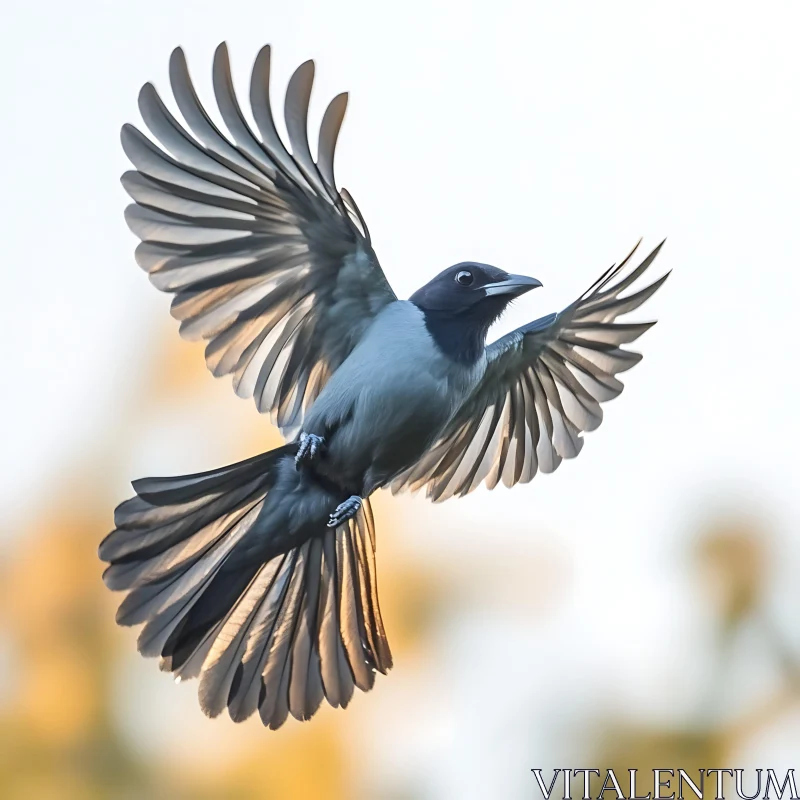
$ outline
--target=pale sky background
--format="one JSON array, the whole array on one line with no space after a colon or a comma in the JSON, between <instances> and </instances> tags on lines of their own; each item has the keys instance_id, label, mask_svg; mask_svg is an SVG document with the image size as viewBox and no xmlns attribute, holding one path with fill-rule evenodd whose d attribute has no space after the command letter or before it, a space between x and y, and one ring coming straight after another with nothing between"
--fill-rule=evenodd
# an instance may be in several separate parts
<instances>
[{"instance_id":1,"label":"pale sky background","mask_svg":"<svg viewBox=\"0 0 800 800\"><path fill-rule=\"evenodd\" d=\"M441 639L442 670L427 710L395 719L380 769L414 770L430 797L506 797L531 780L528 769L571 754L552 729L529 722L517 738L508 699L476 689L482 685L516 685L543 713L586 694L635 714L678 715L693 696L696 671L664 657L685 634L694 608L681 583L680 539L717 508L766 516L786 555L774 578L796 574L800 561L799 420L795 337L800 286L800 85L799 8L796 2L408 2L194 2L139 0L135 3L17 3L5 11L2 76L3 312L5 339L1 524L11 537L22 516L97 428L112 430L116 411L143 368L142 359L157 332L169 325L168 304L137 267L122 212L127 200L117 178L128 166L117 137L122 122L139 122L136 94L145 80L165 89L171 48L183 45L201 97L210 99L210 62L217 43L228 41L240 92L259 46L273 44L273 90L280 98L293 68L310 56L318 63L311 127L335 92L350 90L350 103L337 154L336 177L358 199L390 283L404 297L452 262L475 259L539 277L545 288L521 299L498 325L496 335L568 303L643 235L645 248L668 239L653 271L675 270L663 290L636 314L661 321L636 344L646 354L578 459L524 487L477 492L465 500L429 508L422 499L382 501L382 514L408 514L414 545L440 558L454 547L495 558L498 550L557 542L568 556L569 596L547 623L521 629L494 613L483 589ZM137 473L192 472L216 466L200 445L170 447L161 443L135 455ZM788 636L800 645L799 591L790 586L775 600ZM790 757L785 749L758 743L775 769ZM412 736L409 731L428 714L440 726ZM742 686L756 693L761 669L755 665ZM256 413L230 393L230 414ZM799 752L800 722L787 735ZM490 656L498 650L513 654L509 664Z\"/></svg>"}]
</instances>

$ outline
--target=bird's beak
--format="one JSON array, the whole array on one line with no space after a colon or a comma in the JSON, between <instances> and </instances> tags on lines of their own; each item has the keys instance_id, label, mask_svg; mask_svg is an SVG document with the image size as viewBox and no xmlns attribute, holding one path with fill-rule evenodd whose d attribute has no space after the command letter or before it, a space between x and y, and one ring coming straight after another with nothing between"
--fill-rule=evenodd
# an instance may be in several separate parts
<instances>
[{"instance_id":1,"label":"bird's beak","mask_svg":"<svg viewBox=\"0 0 800 800\"><path fill-rule=\"evenodd\" d=\"M504 280L494 283L488 284L483 287L487 296L494 295L510 295L514 297L521 295L531 290L542 286L541 282L533 278L521 275L509 274Z\"/></svg>"}]
</instances>

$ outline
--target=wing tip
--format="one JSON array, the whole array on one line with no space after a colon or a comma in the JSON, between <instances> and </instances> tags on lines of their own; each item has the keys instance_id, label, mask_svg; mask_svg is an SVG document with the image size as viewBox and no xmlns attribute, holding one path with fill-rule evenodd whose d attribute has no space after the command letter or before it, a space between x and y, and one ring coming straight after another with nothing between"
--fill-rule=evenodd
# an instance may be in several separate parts
<instances>
[{"instance_id":1,"label":"wing tip","mask_svg":"<svg viewBox=\"0 0 800 800\"><path fill-rule=\"evenodd\" d=\"M656 246L655 246L651 252L651 256L654 258L660 252L667 240L665 236Z\"/></svg>"},{"instance_id":2,"label":"wing tip","mask_svg":"<svg viewBox=\"0 0 800 800\"><path fill-rule=\"evenodd\" d=\"M133 139L139 131L133 124L126 122L120 127L119 136L120 144L126 156L132 161L128 153L130 147Z\"/></svg>"},{"instance_id":3,"label":"wing tip","mask_svg":"<svg viewBox=\"0 0 800 800\"><path fill-rule=\"evenodd\" d=\"M297 85L306 80L310 85L315 77L316 67L313 59L307 59L296 68L290 77L287 88L287 98L299 89Z\"/></svg>"}]
</instances>

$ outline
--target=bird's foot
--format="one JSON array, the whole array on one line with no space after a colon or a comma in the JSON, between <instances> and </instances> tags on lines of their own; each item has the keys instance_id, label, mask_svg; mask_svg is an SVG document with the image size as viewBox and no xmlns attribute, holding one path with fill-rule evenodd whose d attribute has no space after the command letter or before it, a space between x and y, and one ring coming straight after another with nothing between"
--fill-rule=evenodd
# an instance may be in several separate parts
<instances>
[{"instance_id":1,"label":"bird's foot","mask_svg":"<svg viewBox=\"0 0 800 800\"><path fill-rule=\"evenodd\" d=\"M339 505L336 509L330 516L328 523L328 527L334 528L340 525L355 516L361 508L362 502L362 498L355 495L349 498Z\"/></svg>"},{"instance_id":2,"label":"bird's foot","mask_svg":"<svg viewBox=\"0 0 800 800\"><path fill-rule=\"evenodd\" d=\"M324 443L323 437L303 432L300 436L300 444L295 459L295 465L298 470L301 468L303 462L313 460Z\"/></svg>"}]
</instances>

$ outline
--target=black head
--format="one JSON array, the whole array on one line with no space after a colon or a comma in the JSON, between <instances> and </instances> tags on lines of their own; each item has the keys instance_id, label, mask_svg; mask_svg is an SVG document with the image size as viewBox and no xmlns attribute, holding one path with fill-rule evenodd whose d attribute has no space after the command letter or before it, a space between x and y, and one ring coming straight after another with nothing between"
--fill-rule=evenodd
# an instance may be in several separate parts
<instances>
[{"instance_id":1,"label":"black head","mask_svg":"<svg viewBox=\"0 0 800 800\"><path fill-rule=\"evenodd\" d=\"M512 299L534 288L542 286L538 280L524 276L511 274L490 265L473 262L462 262L445 270L411 296L409 300L423 311L428 329L444 352L459 361L473 362L480 356L489 327L502 313Z\"/></svg>"}]
</instances>

